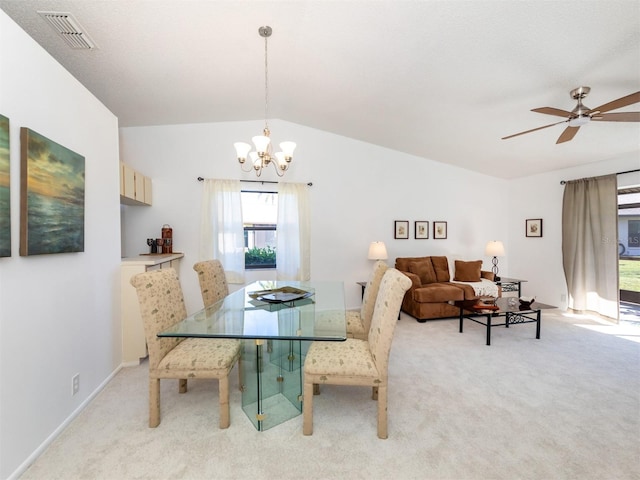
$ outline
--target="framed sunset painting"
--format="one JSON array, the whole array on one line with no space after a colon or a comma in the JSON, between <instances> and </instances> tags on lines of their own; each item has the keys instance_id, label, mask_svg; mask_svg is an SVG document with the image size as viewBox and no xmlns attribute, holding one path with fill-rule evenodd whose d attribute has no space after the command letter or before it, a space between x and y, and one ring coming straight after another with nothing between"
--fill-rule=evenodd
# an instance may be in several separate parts
<instances>
[{"instance_id":1,"label":"framed sunset painting","mask_svg":"<svg viewBox=\"0 0 640 480\"><path fill-rule=\"evenodd\" d=\"M84 251L85 158L80 155L32 130L23 127L20 132L21 151L20 234L20 256Z\"/></svg>"},{"instance_id":2,"label":"framed sunset painting","mask_svg":"<svg viewBox=\"0 0 640 480\"><path fill-rule=\"evenodd\" d=\"M0 114L0 257L7 257L11 256L10 201L10 152L9 119Z\"/></svg>"}]
</instances>

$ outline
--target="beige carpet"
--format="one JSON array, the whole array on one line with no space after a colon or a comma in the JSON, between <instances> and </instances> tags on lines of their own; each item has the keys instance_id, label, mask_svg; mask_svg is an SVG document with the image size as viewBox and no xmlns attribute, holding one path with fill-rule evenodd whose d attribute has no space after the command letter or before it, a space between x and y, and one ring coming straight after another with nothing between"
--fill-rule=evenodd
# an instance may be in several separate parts
<instances>
[{"instance_id":1,"label":"beige carpet","mask_svg":"<svg viewBox=\"0 0 640 480\"><path fill-rule=\"evenodd\" d=\"M457 320L435 321L420 324L404 314L398 325L391 354L388 440L377 439L375 404L366 388L323 386L321 395L315 399L314 436L303 437L301 416L261 433L256 431L242 410L237 373L232 371L231 426L226 430L218 430L217 383L193 380L186 395L178 395L175 381L165 381L162 388L162 422L156 430L147 428L147 394L146 365L121 370L92 403L24 474L22 479L300 479L639 479L640 471L640 328L601 325L597 321L565 317L555 310L543 314L542 339L535 340L535 324L493 329L492 346L485 346L484 327L467 321L464 334L459 334Z\"/></svg>"}]
</instances>

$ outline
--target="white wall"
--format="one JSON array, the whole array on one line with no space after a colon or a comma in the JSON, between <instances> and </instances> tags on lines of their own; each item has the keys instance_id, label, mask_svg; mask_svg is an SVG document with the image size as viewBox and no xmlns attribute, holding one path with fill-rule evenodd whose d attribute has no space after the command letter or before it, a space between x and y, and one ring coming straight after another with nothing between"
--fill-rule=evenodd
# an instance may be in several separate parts
<instances>
[{"instance_id":1,"label":"white wall","mask_svg":"<svg viewBox=\"0 0 640 480\"><path fill-rule=\"evenodd\" d=\"M120 365L121 341L119 309L120 210L124 227L122 244L124 257L147 251L146 237L157 237L164 222L174 227L175 250L186 254L181 271L189 311L200 308L201 302L197 280L190 266L197 261L201 188L196 176L253 179L252 174L241 174L231 144L261 132L263 122L242 122L120 129L122 159L153 179L153 207L118 207L118 120L0 10L0 112L11 119L12 257L0 259L0 479L20 472L45 444ZM297 140L296 158L284 181L315 183L311 189L312 213L312 279L343 279L349 308L360 304L360 289L354 282L367 278L372 264L365 258L371 240L385 240L392 265L395 257L448 254L467 259L483 259L488 270L491 260L482 254L487 240L503 240L507 256L500 259L500 275L529 279L523 290L545 302L561 306L560 297L566 292L561 260L560 221L563 189L558 181L639 168L638 152L586 166L510 181L505 181L283 121L271 121L273 140ZM19 207L19 129L25 125L86 157L85 253L18 257ZM412 238L414 220L448 221L448 240L393 240L393 220L410 220ZM524 238L524 219L543 218L544 231L541 239ZM80 395L70 396L71 376L81 374ZM636 177L626 184L640 184Z\"/></svg>"},{"instance_id":2,"label":"white wall","mask_svg":"<svg viewBox=\"0 0 640 480\"><path fill-rule=\"evenodd\" d=\"M0 113L10 118L11 164L11 230L12 256L0 260L0 478L7 478L27 466L29 460L45 442L119 366L121 361L121 331L117 302L120 247L117 119L6 15L0 10ZM19 257L20 127L27 127L84 156L86 172L85 213L85 252L77 253ZM71 396L71 377L80 373L80 392Z\"/></svg>"},{"instance_id":3,"label":"white wall","mask_svg":"<svg viewBox=\"0 0 640 480\"><path fill-rule=\"evenodd\" d=\"M567 305L566 297L567 293L566 284L562 262L562 203L564 188L560 183L561 180L569 180L617 173L640 168L640 152L632 152L626 155L583 166L551 172L510 181L508 186L509 208L509 275L518 278L527 279L529 283L522 285L526 295L537 297L540 301L566 309ZM532 218L543 218L543 238L525 238L525 220ZM640 172L618 176L619 187L640 184Z\"/></svg>"},{"instance_id":4,"label":"white wall","mask_svg":"<svg viewBox=\"0 0 640 480\"><path fill-rule=\"evenodd\" d=\"M311 182L311 218L312 240L311 275L314 280L344 280L347 307L359 307L361 290L355 282L367 279L372 265L367 256L369 243L377 239L386 242L391 266L396 257L454 253L465 259L484 259L486 268L490 269L490 258L484 256L484 248L488 240L503 239L508 250L506 212L507 182L454 167L284 121L269 121L274 142L293 139L298 145L292 165L283 180L290 182ZM120 129L121 154L124 161L153 179L153 207L126 207L124 226L126 232L125 253L129 257L147 251L145 238L160 236L161 225L168 222L173 228L174 250L186 253L180 270L188 311L194 311L202 306L196 275L191 267L198 259L200 208L202 185L196 177L256 179L252 173L242 175L232 145L234 141L248 139L262 130L262 122L229 122L227 123L125 128ZM444 240L422 240L413 240L413 224L415 220L448 221L448 238ZM410 220L410 240L393 240L394 220ZM501 259L501 268L508 269L507 259ZM271 274L263 270L259 275Z\"/></svg>"}]
</instances>

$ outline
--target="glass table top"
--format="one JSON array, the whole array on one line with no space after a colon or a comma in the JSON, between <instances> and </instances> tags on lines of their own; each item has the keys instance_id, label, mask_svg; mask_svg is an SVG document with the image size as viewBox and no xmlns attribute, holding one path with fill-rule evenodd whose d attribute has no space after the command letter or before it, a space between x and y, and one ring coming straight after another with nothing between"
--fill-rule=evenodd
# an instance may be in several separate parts
<instances>
[{"instance_id":1,"label":"glass table top","mask_svg":"<svg viewBox=\"0 0 640 480\"><path fill-rule=\"evenodd\" d=\"M187 317L170 328L158 334L159 337L190 337L219 338L336 341L346 340L346 329L344 287L343 282L258 281L230 294L218 302ZM257 292L279 289L285 287L292 287L306 292L305 298L277 303L271 301L261 300ZM263 298L291 298L291 295L267 295ZM290 289L284 289L288 294Z\"/></svg>"}]
</instances>

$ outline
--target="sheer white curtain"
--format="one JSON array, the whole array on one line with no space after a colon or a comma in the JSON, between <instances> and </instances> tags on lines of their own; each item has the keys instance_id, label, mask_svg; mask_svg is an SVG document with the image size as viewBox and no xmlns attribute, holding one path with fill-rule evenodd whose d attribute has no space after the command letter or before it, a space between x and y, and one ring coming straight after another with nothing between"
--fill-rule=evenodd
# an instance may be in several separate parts
<instances>
[{"instance_id":1,"label":"sheer white curtain","mask_svg":"<svg viewBox=\"0 0 640 480\"><path fill-rule=\"evenodd\" d=\"M277 254L277 280L294 280L305 281L310 279L310 241L309 196L307 184L287 183L278 183Z\"/></svg>"},{"instance_id":2,"label":"sheer white curtain","mask_svg":"<svg viewBox=\"0 0 640 480\"><path fill-rule=\"evenodd\" d=\"M563 196L562 239L563 263L569 294L568 308L578 311L592 311L617 320L619 316L617 194L617 179L615 174L601 177L581 179L567 182Z\"/></svg>"},{"instance_id":3,"label":"sheer white curtain","mask_svg":"<svg viewBox=\"0 0 640 480\"><path fill-rule=\"evenodd\" d=\"M225 270L227 283L240 284L244 283L244 236L240 180L231 180L204 179L204 183L201 212L200 260L216 259L220 260Z\"/></svg>"}]
</instances>

